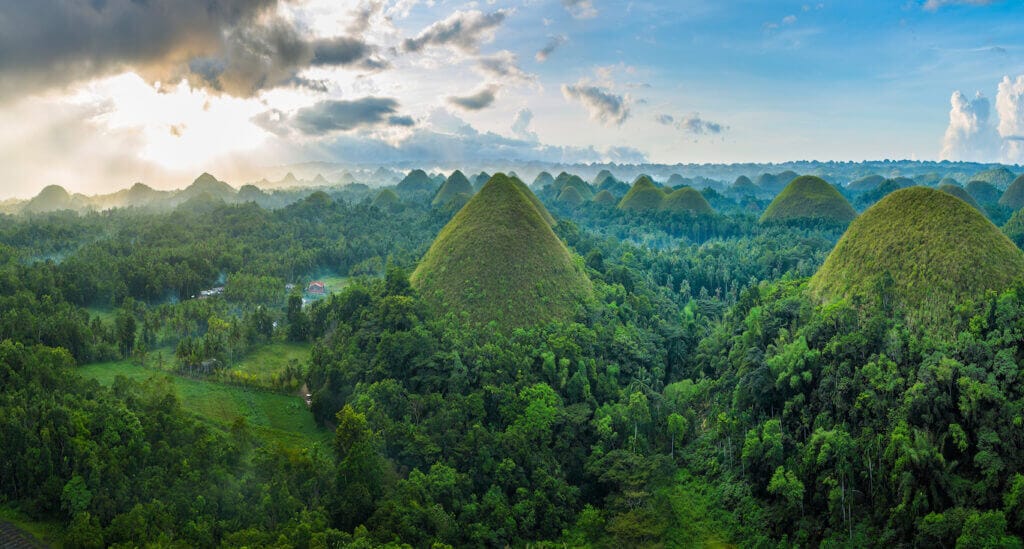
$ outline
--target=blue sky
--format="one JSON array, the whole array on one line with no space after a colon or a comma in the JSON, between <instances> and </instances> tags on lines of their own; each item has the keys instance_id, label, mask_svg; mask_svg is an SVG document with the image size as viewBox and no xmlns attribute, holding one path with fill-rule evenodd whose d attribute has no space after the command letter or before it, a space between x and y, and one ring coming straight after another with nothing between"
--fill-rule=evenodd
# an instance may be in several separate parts
<instances>
[{"instance_id":1,"label":"blue sky","mask_svg":"<svg viewBox=\"0 0 1024 549\"><path fill-rule=\"evenodd\" d=\"M28 5L14 0L0 2L0 94L0 161L9 171L0 196L29 196L51 182L82 192L100 192L142 180L156 187L179 187L200 170L210 170L238 186L272 166L309 161L360 163L421 162L426 168L449 169L469 163L510 160L690 163L903 158L1022 162L1024 123L1024 73L1024 6L1021 2L922 0L895 2L817 2L542 0L480 2L397 0L149 0L39 0Z\"/></svg>"}]
</instances>

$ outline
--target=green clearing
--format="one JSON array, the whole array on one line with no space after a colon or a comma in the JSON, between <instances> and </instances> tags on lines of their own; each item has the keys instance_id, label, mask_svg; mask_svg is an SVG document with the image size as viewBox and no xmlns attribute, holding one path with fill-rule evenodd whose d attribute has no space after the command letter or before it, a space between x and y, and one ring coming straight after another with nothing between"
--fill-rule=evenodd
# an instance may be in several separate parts
<instances>
[{"instance_id":1,"label":"green clearing","mask_svg":"<svg viewBox=\"0 0 1024 549\"><path fill-rule=\"evenodd\" d=\"M86 310L90 316L97 316L105 324L112 324L115 322L116 316L115 312L111 309L107 308L93 307L87 307Z\"/></svg>"},{"instance_id":2,"label":"green clearing","mask_svg":"<svg viewBox=\"0 0 1024 549\"><path fill-rule=\"evenodd\" d=\"M350 276L331 275L316 279L325 283L327 294L341 292L350 282Z\"/></svg>"},{"instance_id":3,"label":"green clearing","mask_svg":"<svg viewBox=\"0 0 1024 549\"><path fill-rule=\"evenodd\" d=\"M243 359L232 365L231 370L242 372L260 377L267 377L283 371L291 361L295 360L303 365L308 359L312 345L308 343L274 343L261 346L248 353Z\"/></svg>"},{"instance_id":4,"label":"green clearing","mask_svg":"<svg viewBox=\"0 0 1024 549\"><path fill-rule=\"evenodd\" d=\"M314 443L327 443L330 438L330 433L317 427L312 416L299 396L278 394L254 389L227 385L211 381L184 378L137 366L128 361L119 361L82 366L77 370L84 378L96 380L103 385L110 386L118 374L137 381L143 382L155 376L164 376L170 379L183 408L189 410L221 427L228 427L239 418L243 418L261 440L293 447L307 447Z\"/></svg>"}]
</instances>

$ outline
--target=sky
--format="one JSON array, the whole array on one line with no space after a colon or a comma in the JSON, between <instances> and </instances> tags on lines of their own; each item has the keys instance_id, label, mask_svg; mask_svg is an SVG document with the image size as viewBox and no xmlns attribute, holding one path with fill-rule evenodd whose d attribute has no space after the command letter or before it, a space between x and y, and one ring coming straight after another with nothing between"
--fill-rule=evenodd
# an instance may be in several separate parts
<instances>
[{"instance_id":1,"label":"sky","mask_svg":"<svg viewBox=\"0 0 1024 549\"><path fill-rule=\"evenodd\" d=\"M531 0L474 2L435 0L0 0L0 197L30 197L50 183L87 194L110 192L140 181L156 188L181 188L204 170L238 186L272 167L308 162L372 165L411 163L444 170L488 161L718 163L802 160L943 159L1024 164L1024 3L1017 1L898 0L878 2Z\"/></svg>"}]
</instances>

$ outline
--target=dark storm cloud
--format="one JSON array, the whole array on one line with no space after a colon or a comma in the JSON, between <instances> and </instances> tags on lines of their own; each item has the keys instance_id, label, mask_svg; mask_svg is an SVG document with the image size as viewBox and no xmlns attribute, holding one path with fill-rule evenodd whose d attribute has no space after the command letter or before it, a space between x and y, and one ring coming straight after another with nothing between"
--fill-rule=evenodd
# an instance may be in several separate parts
<instances>
[{"instance_id":1,"label":"dark storm cloud","mask_svg":"<svg viewBox=\"0 0 1024 549\"><path fill-rule=\"evenodd\" d=\"M366 97L355 100L324 100L307 107L299 109L290 115L276 109L264 112L253 118L253 122L276 135L285 136L293 132L308 136L321 136L363 128L382 126L410 127L416 124L411 117L397 114L399 103L393 98Z\"/></svg>"},{"instance_id":2,"label":"dark storm cloud","mask_svg":"<svg viewBox=\"0 0 1024 549\"><path fill-rule=\"evenodd\" d=\"M507 10L500 10L487 14L476 10L466 11L457 11L447 18L434 23L422 31L417 37L404 40L403 49L408 52L417 52L429 45L441 46L450 45L465 51L475 51L481 42L488 36L490 32L504 21L508 14Z\"/></svg>"},{"instance_id":3,"label":"dark storm cloud","mask_svg":"<svg viewBox=\"0 0 1024 549\"><path fill-rule=\"evenodd\" d=\"M357 38L335 38L311 42L291 24L273 15L279 0L30 0L0 0L0 97L15 93L21 94L132 69L149 80L171 82L190 75L200 84L235 95L248 96L264 88L289 84L299 72L312 64L374 69L387 64L373 55L376 49Z\"/></svg>"},{"instance_id":4,"label":"dark storm cloud","mask_svg":"<svg viewBox=\"0 0 1024 549\"><path fill-rule=\"evenodd\" d=\"M488 86L469 96L451 96L447 98L448 102L463 109L470 110L481 110L491 105L495 101L497 89L495 86Z\"/></svg>"}]
</instances>

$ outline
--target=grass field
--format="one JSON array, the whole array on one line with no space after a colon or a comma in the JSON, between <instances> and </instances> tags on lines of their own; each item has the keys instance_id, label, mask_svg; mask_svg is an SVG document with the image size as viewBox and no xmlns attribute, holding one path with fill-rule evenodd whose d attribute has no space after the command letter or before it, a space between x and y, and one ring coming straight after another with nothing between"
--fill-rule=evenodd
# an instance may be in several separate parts
<instances>
[{"instance_id":1,"label":"grass field","mask_svg":"<svg viewBox=\"0 0 1024 549\"><path fill-rule=\"evenodd\" d=\"M107 386L112 384L116 376L120 375L142 382L154 376L167 376L173 384L182 407L220 427L228 427L238 418L244 418L256 436L265 441L295 447L307 447L317 442L326 443L330 441L330 433L317 427L312 416L299 396L279 394L207 381L191 379L163 373L134 365L127 361L120 361L81 366L78 371L83 377L94 379Z\"/></svg>"},{"instance_id":2,"label":"grass field","mask_svg":"<svg viewBox=\"0 0 1024 549\"><path fill-rule=\"evenodd\" d=\"M315 279L325 283L326 289L328 293L335 293L339 292L347 286L349 282L349 277L343 276L329 275L331 276L325 276Z\"/></svg>"},{"instance_id":3,"label":"grass field","mask_svg":"<svg viewBox=\"0 0 1024 549\"><path fill-rule=\"evenodd\" d=\"M115 321L116 315L112 309L95 307L87 307L86 310L91 316L98 316L104 324L112 325Z\"/></svg>"},{"instance_id":4,"label":"grass field","mask_svg":"<svg viewBox=\"0 0 1024 549\"><path fill-rule=\"evenodd\" d=\"M291 360L296 360L302 365L309 360L311 345L307 343L275 343L262 346L252 352L248 353L246 357L234 364L231 369L262 377L271 375L284 370Z\"/></svg>"}]
</instances>

